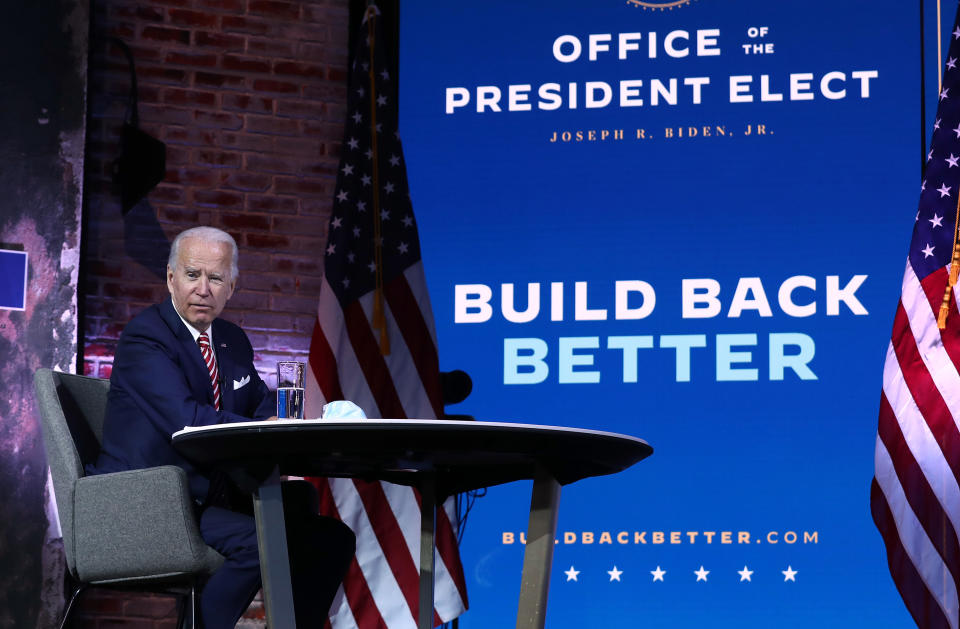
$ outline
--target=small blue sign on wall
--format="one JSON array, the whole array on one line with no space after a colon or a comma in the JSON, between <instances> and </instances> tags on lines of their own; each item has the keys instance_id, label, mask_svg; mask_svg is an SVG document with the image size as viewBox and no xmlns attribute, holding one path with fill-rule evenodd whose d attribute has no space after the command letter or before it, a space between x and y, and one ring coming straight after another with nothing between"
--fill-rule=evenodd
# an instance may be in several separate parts
<instances>
[{"instance_id":1,"label":"small blue sign on wall","mask_svg":"<svg viewBox=\"0 0 960 629\"><path fill-rule=\"evenodd\" d=\"M23 251L5 250L0 249L0 308L14 310L25 310L27 279L27 253Z\"/></svg>"}]
</instances>

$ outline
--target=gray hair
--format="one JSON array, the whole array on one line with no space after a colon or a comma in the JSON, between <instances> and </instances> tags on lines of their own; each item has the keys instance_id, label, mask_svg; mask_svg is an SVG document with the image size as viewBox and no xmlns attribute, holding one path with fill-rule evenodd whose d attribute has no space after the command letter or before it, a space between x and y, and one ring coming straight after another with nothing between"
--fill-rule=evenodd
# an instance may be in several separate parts
<instances>
[{"instance_id":1,"label":"gray hair","mask_svg":"<svg viewBox=\"0 0 960 629\"><path fill-rule=\"evenodd\" d=\"M172 269L176 268L176 264L179 257L181 241L188 238L196 238L205 242L214 242L227 244L231 249L231 282L238 278L238 249L234 238L228 233L217 228L206 226L200 226L185 230L177 235L172 244L168 260L168 266Z\"/></svg>"}]
</instances>

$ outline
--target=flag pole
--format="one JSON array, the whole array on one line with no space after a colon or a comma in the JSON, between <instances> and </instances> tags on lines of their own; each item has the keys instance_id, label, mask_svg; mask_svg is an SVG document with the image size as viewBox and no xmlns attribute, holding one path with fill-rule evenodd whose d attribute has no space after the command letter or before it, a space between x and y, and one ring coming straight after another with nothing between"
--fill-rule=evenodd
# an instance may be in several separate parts
<instances>
[{"instance_id":1,"label":"flag pole","mask_svg":"<svg viewBox=\"0 0 960 629\"><path fill-rule=\"evenodd\" d=\"M924 178L926 167L926 153L925 136L926 132L925 123L925 21L925 15L924 0L919 0L920 16L920 116L921 138L921 178Z\"/></svg>"},{"instance_id":2,"label":"flag pole","mask_svg":"<svg viewBox=\"0 0 960 629\"><path fill-rule=\"evenodd\" d=\"M376 285L374 295L372 327L379 331L379 345L382 356L390 355L390 347L385 316L383 289L382 231L381 226L379 190L379 157L377 143L377 131L376 110L377 104L375 66L375 21L378 10L374 3L370 2L367 7L365 17L367 21L370 52L370 63L368 69L370 92L370 125L371 141L373 217L374 235L374 258L376 277Z\"/></svg>"}]
</instances>

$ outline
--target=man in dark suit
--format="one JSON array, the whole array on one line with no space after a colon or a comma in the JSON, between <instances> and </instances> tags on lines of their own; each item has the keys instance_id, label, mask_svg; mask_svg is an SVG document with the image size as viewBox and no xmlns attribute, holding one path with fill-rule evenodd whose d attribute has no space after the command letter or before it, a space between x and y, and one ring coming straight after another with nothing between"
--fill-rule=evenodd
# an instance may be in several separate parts
<instances>
[{"instance_id":1,"label":"man in dark suit","mask_svg":"<svg viewBox=\"0 0 960 629\"><path fill-rule=\"evenodd\" d=\"M175 464L187 472L191 494L198 508L201 537L225 557L225 564L205 583L199 603L205 629L232 628L260 586L259 559L254 521L243 501L225 479L194 467L173 449L170 435L186 426L200 426L258 419L274 419L274 402L253 365L253 351L247 336L238 326L217 318L235 289L238 273L236 244L229 234L206 226L183 231L173 242L167 268L167 285L171 298L140 313L124 328L115 356L100 456L88 473L102 473ZM295 513L284 492L288 521L297 623L302 627L320 627L353 556L354 534L339 521L310 514L302 507Z\"/></svg>"}]
</instances>

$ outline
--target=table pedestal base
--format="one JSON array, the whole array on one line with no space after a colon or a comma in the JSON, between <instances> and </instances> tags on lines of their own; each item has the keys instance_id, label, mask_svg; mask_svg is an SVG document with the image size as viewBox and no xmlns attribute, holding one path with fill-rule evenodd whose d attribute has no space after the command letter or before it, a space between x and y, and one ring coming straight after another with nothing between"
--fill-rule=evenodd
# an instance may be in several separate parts
<instances>
[{"instance_id":1,"label":"table pedestal base","mask_svg":"<svg viewBox=\"0 0 960 629\"><path fill-rule=\"evenodd\" d=\"M271 476L259 486L253 497L265 611L267 619L267 626L273 629L292 629L296 627L294 609L280 476L275 469Z\"/></svg>"},{"instance_id":2,"label":"table pedestal base","mask_svg":"<svg viewBox=\"0 0 960 629\"><path fill-rule=\"evenodd\" d=\"M521 589L516 627L520 629L540 629L544 627L557 524L560 492L560 485L554 478L545 472L540 472L535 479L533 486L521 581Z\"/></svg>"}]
</instances>

